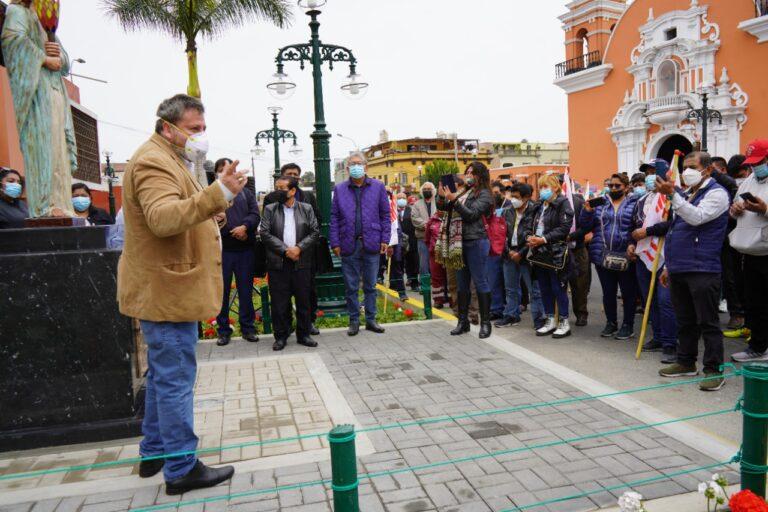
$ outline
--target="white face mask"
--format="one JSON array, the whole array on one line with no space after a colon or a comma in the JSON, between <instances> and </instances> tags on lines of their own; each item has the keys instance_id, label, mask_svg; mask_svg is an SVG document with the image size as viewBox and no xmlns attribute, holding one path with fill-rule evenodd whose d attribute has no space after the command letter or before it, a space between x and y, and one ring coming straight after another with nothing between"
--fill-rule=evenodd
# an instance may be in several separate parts
<instances>
[{"instance_id":1,"label":"white face mask","mask_svg":"<svg viewBox=\"0 0 768 512\"><path fill-rule=\"evenodd\" d=\"M190 161L195 161L205 159L209 149L209 141L206 132L201 132L199 133L190 135L187 139L185 146L185 154Z\"/></svg>"},{"instance_id":2,"label":"white face mask","mask_svg":"<svg viewBox=\"0 0 768 512\"><path fill-rule=\"evenodd\" d=\"M702 172L696 169L690 168L686 168L682 174L682 180L684 184L688 187L693 187L699 184L702 180Z\"/></svg>"},{"instance_id":3,"label":"white face mask","mask_svg":"<svg viewBox=\"0 0 768 512\"><path fill-rule=\"evenodd\" d=\"M518 209L522 207L523 203L523 201L521 199L517 198L514 198L510 199L511 204L514 209Z\"/></svg>"}]
</instances>

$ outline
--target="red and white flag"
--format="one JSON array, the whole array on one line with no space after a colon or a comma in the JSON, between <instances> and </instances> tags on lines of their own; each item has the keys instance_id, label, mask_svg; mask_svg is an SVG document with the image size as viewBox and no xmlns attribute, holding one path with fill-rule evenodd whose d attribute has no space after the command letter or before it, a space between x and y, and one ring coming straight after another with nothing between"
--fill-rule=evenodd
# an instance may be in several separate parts
<instances>
[{"instance_id":1,"label":"red and white flag","mask_svg":"<svg viewBox=\"0 0 768 512\"><path fill-rule=\"evenodd\" d=\"M566 197L571 207L572 211L574 211L574 207L573 192L574 188L570 177L569 166L567 166L563 177L562 191L564 196ZM570 232L573 233L576 229L576 220L575 214Z\"/></svg>"},{"instance_id":2,"label":"red and white flag","mask_svg":"<svg viewBox=\"0 0 768 512\"><path fill-rule=\"evenodd\" d=\"M391 235L389 245L391 246L398 245L399 242L398 237L398 227L399 223L398 218L398 212L396 198L394 194L390 198L390 211L391 231Z\"/></svg>"},{"instance_id":3,"label":"red and white flag","mask_svg":"<svg viewBox=\"0 0 768 512\"><path fill-rule=\"evenodd\" d=\"M643 224L644 229L663 221L664 217L666 199L664 195L657 193L650 193L646 198L643 210L645 217ZM659 237L647 237L636 244L636 254L651 272L659 247ZM664 264L664 256L662 252L659 256L659 269Z\"/></svg>"}]
</instances>

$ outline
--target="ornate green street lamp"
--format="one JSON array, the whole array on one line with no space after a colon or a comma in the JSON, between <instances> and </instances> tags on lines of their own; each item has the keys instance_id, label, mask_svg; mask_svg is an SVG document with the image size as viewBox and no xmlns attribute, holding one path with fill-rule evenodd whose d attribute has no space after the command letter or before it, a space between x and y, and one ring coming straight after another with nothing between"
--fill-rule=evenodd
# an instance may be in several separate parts
<instances>
[{"instance_id":1,"label":"ornate green street lamp","mask_svg":"<svg viewBox=\"0 0 768 512\"><path fill-rule=\"evenodd\" d=\"M322 81L322 65L327 62L331 71L335 62L348 62L350 74L341 89L349 98L358 99L365 95L369 86L356 71L357 60L350 49L340 46L321 43L319 36L319 8L326 4L325 0L299 0L298 5L306 10L310 19L311 38L309 43L295 44L284 47L279 50L276 58L277 72L273 75L274 81L266 86L275 98L285 99L291 96L297 87L284 72L284 63L288 61L298 61L303 71L306 63L311 64L313 76L315 117L314 130L311 136L313 140L317 198L322 217L321 232L327 239L331 205L331 172L329 142L331 135L326 128L324 112Z\"/></svg>"},{"instance_id":2,"label":"ornate green street lamp","mask_svg":"<svg viewBox=\"0 0 768 512\"><path fill-rule=\"evenodd\" d=\"M298 144L296 134L292 131L288 130L284 130L278 127L278 117L283 108L279 107L270 107L268 109L272 116L273 125L271 129L261 131L256 134L255 139L255 146L251 153L258 156L262 156L265 150L260 145L260 140L268 141L273 141L274 145L274 164L275 166L273 176L274 180L280 177L280 170L281 166L280 159L280 143L289 140L293 140L293 144L289 151L292 155L297 156L301 154L302 150Z\"/></svg>"}]
</instances>

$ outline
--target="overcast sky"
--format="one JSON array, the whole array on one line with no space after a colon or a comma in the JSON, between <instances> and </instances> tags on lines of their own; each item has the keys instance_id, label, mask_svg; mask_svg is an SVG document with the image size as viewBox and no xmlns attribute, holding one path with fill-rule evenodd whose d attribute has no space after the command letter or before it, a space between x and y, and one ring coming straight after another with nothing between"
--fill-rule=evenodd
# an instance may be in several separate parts
<instances>
[{"instance_id":1,"label":"overcast sky","mask_svg":"<svg viewBox=\"0 0 768 512\"><path fill-rule=\"evenodd\" d=\"M362 147L377 143L380 129L388 130L390 138L431 137L438 131L457 131L460 138L478 138L484 141L513 141L523 139L551 142L567 140L566 94L552 84L555 64L564 60L564 37L557 16L565 12L565 1L477 0L462 3L456 0L329 0L320 18L322 41L352 48L359 62L358 71L372 84L365 99L348 101L338 89L348 73L348 66L339 65L331 72L324 70L326 119L330 133L350 136ZM152 130L159 101L187 88L187 67L182 43L155 32L126 33L116 21L106 16L100 0L64 0L58 34L71 58L85 58L86 64L75 64L74 72L107 80L107 85L74 78L81 91L82 103L98 115L101 150L111 149L115 163L125 161ZM291 27L280 30L263 21L234 29L215 40L199 40L199 72L211 146L210 159L227 156L243 160L241 167L250 168L250 150L255 132L272 126L266 108L277 103L284 108L280 127L295 130L305 151L299 162L310 170L312 154L313 95L310 69L300 71L297 63L286 64L286 72L299 84L293 97L284 103L273 99L265 87L275 70L274 59L279 47L309 40L308 17L296 7ZM272 166L271 152L255 164L258 183L263 188ZM331 141L331 157L343 157L354 145L336 136ZM290 159L286 144L282 161Z\"/></svg>"}]
</instances>

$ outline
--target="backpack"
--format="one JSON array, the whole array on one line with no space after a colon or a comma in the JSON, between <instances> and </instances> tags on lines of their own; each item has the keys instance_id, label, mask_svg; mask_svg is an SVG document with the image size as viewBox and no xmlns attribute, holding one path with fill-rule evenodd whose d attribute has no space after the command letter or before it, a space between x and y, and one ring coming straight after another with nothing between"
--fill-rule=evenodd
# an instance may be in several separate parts
<instances>
[{"instance_id":1,"label":"backpack","mask_svg":"<svg viewBox=\"0 0 768 512\"><path fill-rule=\"evenodd\" d=\"M495 257L503 254L506 243L507 229L506 223L503 217L497 216L494 211L490 217L483 217L483 220L490 244L489 256Z\"/></svg>"}]
</instances>

